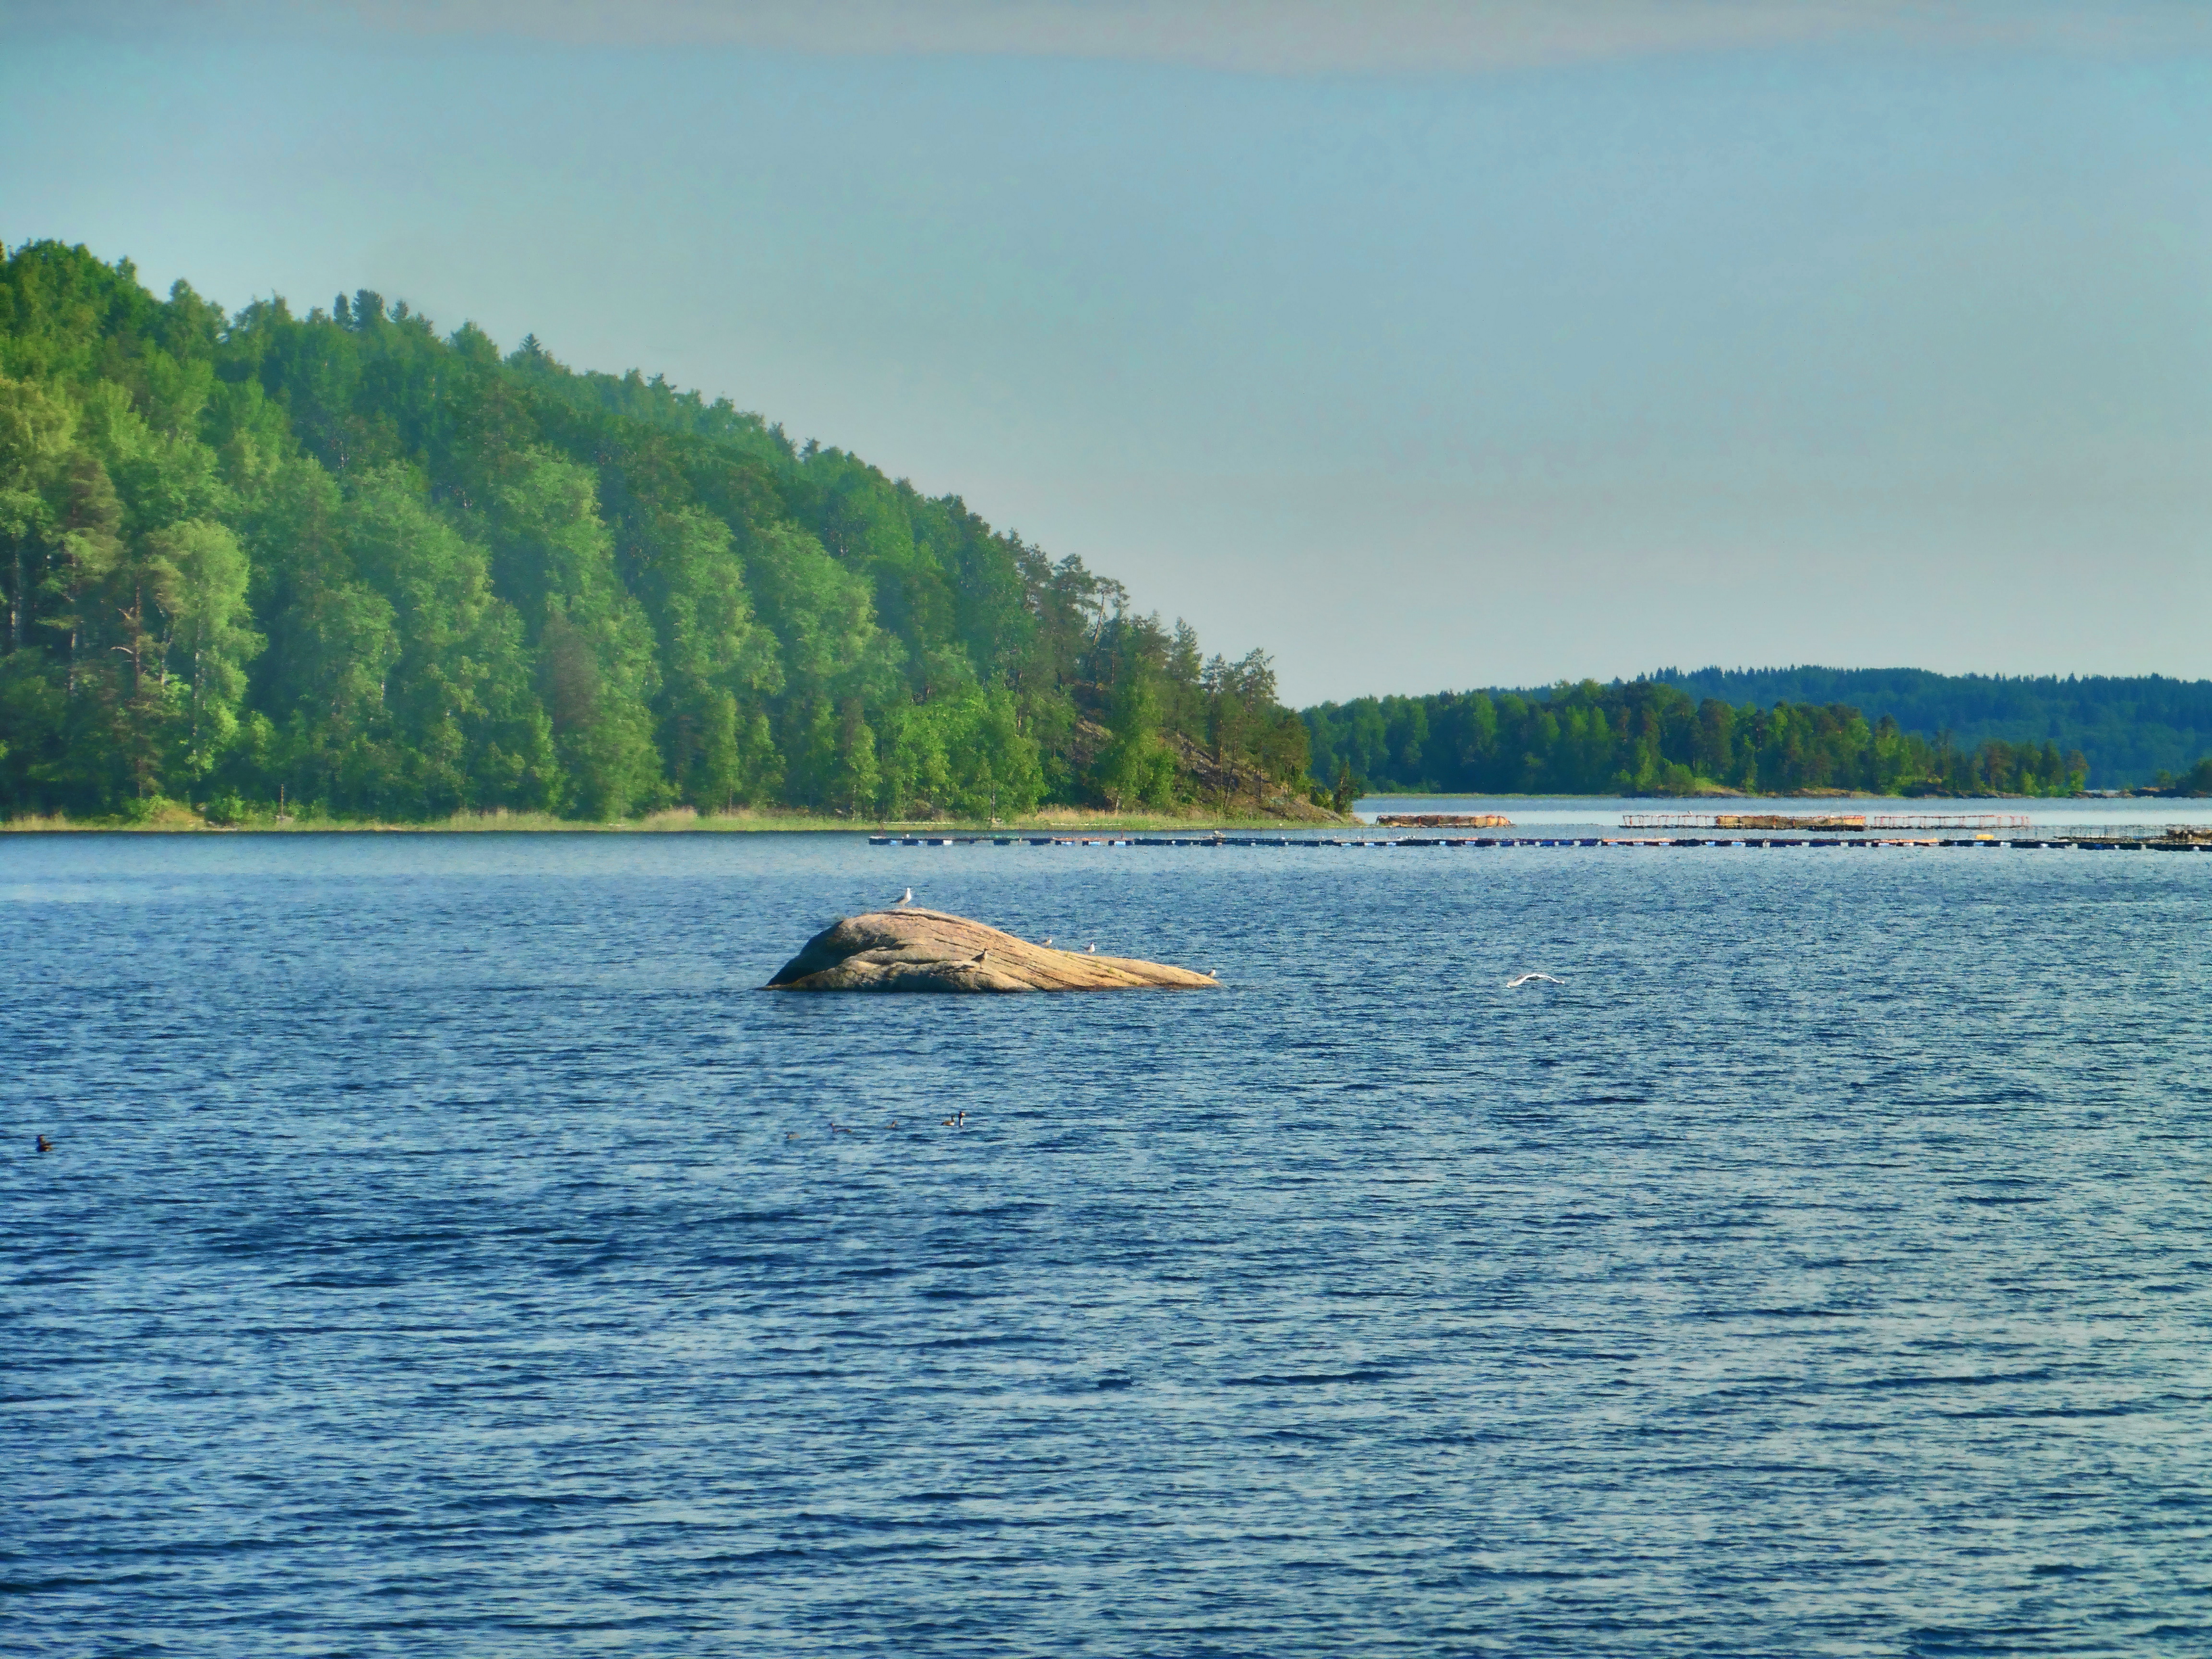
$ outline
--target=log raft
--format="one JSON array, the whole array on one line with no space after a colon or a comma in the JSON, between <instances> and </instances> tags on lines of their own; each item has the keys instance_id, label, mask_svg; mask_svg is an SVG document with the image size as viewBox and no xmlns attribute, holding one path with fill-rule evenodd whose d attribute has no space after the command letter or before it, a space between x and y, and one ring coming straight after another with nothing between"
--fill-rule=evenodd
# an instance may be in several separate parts
<instances>
[{"instance_id":1,"label":"log raft","mask_svg":"<svg viewBox=\"0 0 2212 1659\"><path fill-rule=\"evenodd\" d=\"M1142 988L1208 988L1218 986L1212 976L1170 965L1042 946L969 919L917 907L903 907L839 920L811 939L763 988L781 990L948 993L998 993Z\"/></svg>"},{"instance_id":2,"label":"log raft","mask_svg":"<svg viewBox=\"0 0 2212 1659\"><path fill-rule=\"evenodd\" d=\"M1512 828L1512 819L1503 814L1486 813L1482 814L1382 814L1374 820L1378 826L1392 828Z\"/></svg>"},{"instance_id":3,"label":"log raft","mask_svg":"<svg viewBox=\"0 0 2212 1659\"><path fill-rule=\"evenodd\" d=\"M1724 813L1715 816L1714 827L1725 830L1747 830L1816 831L1864 831L1869 826L1866 814L1796 815Z\"/></svg>"}]
</instances>

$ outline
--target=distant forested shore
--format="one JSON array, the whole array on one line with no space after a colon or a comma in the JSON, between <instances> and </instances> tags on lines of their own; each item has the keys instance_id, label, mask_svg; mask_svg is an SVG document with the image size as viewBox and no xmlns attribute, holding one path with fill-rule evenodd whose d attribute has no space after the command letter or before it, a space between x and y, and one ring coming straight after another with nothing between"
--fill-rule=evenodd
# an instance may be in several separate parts
<instances>
[{"instance_id":1,"label":"distant forested shore","mask_svg":"<svg viewBox=\"0 0 2212 1659\"><path fill-rule=\"evenodd\" d=\"M231 313L179 283L164 301L82 248L38 241L0 259L0 816L240 822L266 816L410 823L487 811L615 822L672 809L795 811L837 818L1019 817L1054 804L1149 812L1316 817L1304 722L1279 702L1269 657L1206 655L1189 627L1135 613L1121 585L988 525L956 496L929 498L838 449L795 442L762 417L641 376L573 373L531 337L506 355L471 324L441 335L428 319L365 290L300 316L277 298Z\"/></svg>"},{"instance_id":2,"label":"distant forested shore","mask_svg":"<svg viewBox=\"0 0 2212 1659\"><path fill-rule=\"evenodd\" d=\"M1853 706L1894 719L1903 729L1970 751L1992 740L2016 747L2043 743L2083 754L2088 764L2087 787L2100 789L2151 786L2183 778L2212 750L2212 680L2186 680L2158 675L2121 677L1943 675L1921 670L1793 667L1765 670L1657 670L1645 678L1675 686L1692 697L1766 708L1779 703Z\"/></svg>"},{"instance_id":3,"label":"distant forested shore","mask_svg":"<svg viewBox=\"0 0 2212 1659\"><path fill-rule=\"evenodd\" d=\"M2158 708L2192 719L2201 706L2208 720L2193 765L2134 776L2073 743L2021 732L2038 717L2022 714L2006 736L1984 735L1968 747L1947 726L1920 732L1878 699L1887 670L1865 675L1872 716L1852 702L1759 700L1751 681L1770 690L1802 685L1827 690L1860 678L1848 672L1790 670L1768 675L1655 676L1629 683L1563 684L1545 691L1481 690L1328 702L1304 710L1316 775L1351 780L1354 787L1397 793L1662 795L1848 793L1881 796L2068 796L2092 787L2138 784L2162 793L2212 795L2212 684L2169 681L1964 681L1956 702L1947 703L1926 684L1945 677L1904 672L1917 700L1902 704L1911 719L2007 705L1993 696L1978 706L1968 701L1979 688L2022 688L2012 707L2060 702L2063 693L2043 688L2108 687L2074 696L2075 731L2105 731L2103 711ZM2186 737L2166 740L2170 751L2186 747ZM1713 692L1737 691L1734 704Z\"/></svg>"}]
</instances>

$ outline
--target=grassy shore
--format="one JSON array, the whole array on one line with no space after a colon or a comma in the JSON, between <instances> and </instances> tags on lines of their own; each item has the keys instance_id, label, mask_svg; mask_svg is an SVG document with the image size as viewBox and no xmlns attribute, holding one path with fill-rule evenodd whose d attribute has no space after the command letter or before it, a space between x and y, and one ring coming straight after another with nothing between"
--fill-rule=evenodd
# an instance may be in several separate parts
<instances>
[{"instance_id":1,"label":"grassy shore","mask_svg":"<svg viewBox=\"0 0 2212 1659\"><path fill-rule=\"evenodd\" d=\"M1281 830L1352 820L1217 815L1116 814L1101 810L1055 807L1024 818L991 822L955 819L878 821L776 811L752 811L701 815L687 808L662 811L632 820L588 823L538 813L458 813L444 819L402 823L248 812L234 823L214 823L183 804L165 803L139 817L76 820L58 816L29 816L0 821L0 829L13 832L276 833L720 833L817 831L918 834L1087 834L1110 831L1202 832L1213 830Z\"/></svg>"}]
</instances>

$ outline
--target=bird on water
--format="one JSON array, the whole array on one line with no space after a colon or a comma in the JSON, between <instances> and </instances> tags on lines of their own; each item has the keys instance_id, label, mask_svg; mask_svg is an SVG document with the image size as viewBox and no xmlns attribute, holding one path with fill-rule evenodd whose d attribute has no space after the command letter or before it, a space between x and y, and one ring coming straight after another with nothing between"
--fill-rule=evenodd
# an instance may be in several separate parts
<instances>
[{"instance_id":1,"label":"bird on water","mask_svg":"<svg viewBox=\"0 0 2212 1659\"><path fill-rule=\"evenodd\" d=\"M53 1150L52 1144L42 1133L36 1136L36 1150L41 1154Z\"/></svg>"},{"instance_id":2,"label":"bird on water","mask_svg":"<svg viewBox=\"0 0 2212 1659\"><path fill-rule=\"evenodd\" d=\"M1521 975L1508 981L1506 988L1516 988L1534 981L1550 984L1565 984L1564 981L1540 972L1531 972Z\"/></svg>"}]
</instances>

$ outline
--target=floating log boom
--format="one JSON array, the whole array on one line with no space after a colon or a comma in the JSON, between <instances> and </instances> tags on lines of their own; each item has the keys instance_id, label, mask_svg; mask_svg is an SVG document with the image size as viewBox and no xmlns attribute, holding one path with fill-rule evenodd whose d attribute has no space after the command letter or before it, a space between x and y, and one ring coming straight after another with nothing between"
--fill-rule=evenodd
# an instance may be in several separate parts
<instances>
[{"instance_id":1,"label":"floating log boom","mask_svg":"<svg viewBox=\"0 0 2212 1659\"><path fill-rule=\"evenodd\" d=\"M2030 826L2025 815L1990 813L1962 814L1924 813L1869 815L1863 813L1793 814L1693 812L1642 813L1623 813L1620 823L1624 829L1704 829L1777 830L1794 832L1841 832L1960 830L1994 833L2022 830Z\"/></svg>"}]
</instances>

